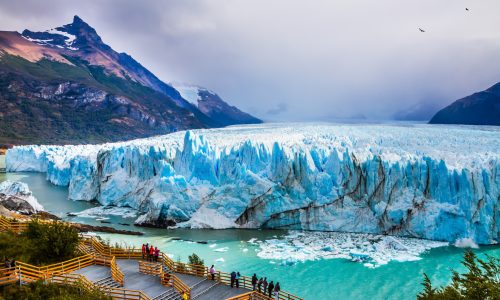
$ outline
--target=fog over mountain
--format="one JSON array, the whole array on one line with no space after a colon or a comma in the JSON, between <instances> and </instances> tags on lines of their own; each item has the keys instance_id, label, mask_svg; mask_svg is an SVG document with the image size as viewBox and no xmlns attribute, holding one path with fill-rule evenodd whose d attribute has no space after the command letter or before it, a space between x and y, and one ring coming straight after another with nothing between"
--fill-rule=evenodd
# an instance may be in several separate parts
<instances>
[{"instance_id":1,"label":"fog over mountain","mask_svg":"<svg viewBox=\"0 0 500 300\"><path fill-rule=\"evenodd\" d=\"M432 1L361 0L345 1L299 1L279 0L273 1L191 0L175 1L154 0L142 1L122 0L98 1L29 0L17 1L0 0L0 29L21 31L27 27L35 31L66 24L74 15L78 15L98 29L104 41L118 51L125 51L164 81L192 82L215 90L221 97L242 110L267 121L290 121L327 120L363 115L368 120L385 119L408 115L421 103L432 103L435 107L443 108L455 100L487 88L500 81L500 2L495 0L475 1L454 0Z\"/></svg>"}]
</instances>

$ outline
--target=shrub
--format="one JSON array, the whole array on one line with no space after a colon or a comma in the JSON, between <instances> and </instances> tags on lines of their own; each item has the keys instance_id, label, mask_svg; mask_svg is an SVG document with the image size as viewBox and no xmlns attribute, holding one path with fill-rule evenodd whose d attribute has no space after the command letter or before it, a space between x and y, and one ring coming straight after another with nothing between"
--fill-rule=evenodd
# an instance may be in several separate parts
<instances>
[{"instance_id":1,"label":"shrub","mask_svg":"<svg viewBox=\"0 0 500 300\"><path fill-rule=\"evenodd\" d=\"M416 298L424 300L459 299L500 299L500 259L495 257L487 256L487 261L481 260L471 251L466 251L462 263L467 269L467 273L460 274L453 270L452 281L450 285L439 288L433 288L431 281L425 273L423 284L424 289Z\"/></svg>"},{"instance_id":2,"label":"shrub","mask_svg":"<svg viewBox=\"0 0 500 300\"><path fill-rule=\"evenodd\" d=\"M48 284L41 281L37 281L25 286L11 285L3 288L0 295L0 299L11 300L24 299L33 300L42 299L65 300L111 300L111 298L98 290L87 290L81 286L59 285L48 283Z\"/></svg>"},{"instance_id":3,"label":"shrub","mask_svg":"<svg viewBox=\"0 0 500 300\"><path fill-rule=\"evenodd\" d=\"M31 258L31 262L37 264L59 262L73 258L75 255L79 240L78 231L73 227L65 223L59 222L54 222L46 224L36 221L32 221L29 225L28 230L24 233L31 242L33 246L32 248L33 254Z\"/></svg>"},{"instance_id":4,"label":"shrub","mask_svg":"<svg viewBox=\"0 0 500 300\"><path fill-rule=\"evenodd\" d=\"M193 253L192 255L188 256L188 258L189 264L193 265L204 266L204 260L201 259L197 254Z\"/></svg>"},{"instance_id":5,"label":"shrub","mask_svg":"<svg viewBox=\"0 0 500 300\"><path fill-rule=\"evenodd\" d=\"M27 231L19 235L15 233L11 232L0 233L0 258L2 263L7 259L12 259L38 265L43 264L48 264L62 261L70 259L75 256L79 240L78 232L72 227L63 223L54 223L46 224L35 221L29 224Z\"/></svg>"}]
</instances>

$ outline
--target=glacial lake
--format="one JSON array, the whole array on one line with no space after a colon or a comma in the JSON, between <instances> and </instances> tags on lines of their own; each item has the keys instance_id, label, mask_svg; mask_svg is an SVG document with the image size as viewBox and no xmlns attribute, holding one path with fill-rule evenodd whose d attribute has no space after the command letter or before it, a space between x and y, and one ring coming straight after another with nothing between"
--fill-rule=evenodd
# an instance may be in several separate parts
<instances>
[{"instance_id":1,"label":"glacial lake","mask_svg":"<svg viewBox=\"0 0 500 300\"><path fill-rule=\"evenodd\" d=\"M112 224L103 224L94 218L66 216L68 212L78 212L97 206L91 203L67 201L67 188L54 186L45 180L45 174L29 173L9 173L0 175L0 182L8 179L26 182L35 196L46 210L67 220L95 225L104 225L122 229L145 232L142 237L111 234L98 234L113 243L138 246L147 242L159 247L175 259L186 260L189 254L196 253L204 259L206 264L215 264L216 268L225 271L236 270L247 276L255 273L259 276L265 276L269 279L280 282L283 289L307 299L413 299L421 291L422 273L427 273L435 285L447 284L451 277L451 269L464 270L460 263L464 249L448 246L431 249L420 255L420 260L400 262L393 261L375 268L369 268L360 263L341 258L317 260L293 263L277 259L265 259L258 256L262 248L252 240L264 241L278 239L290 234L286 231L272 230L198 230L178 229L174 230L146 228L133 226L133 217L110 216L106 221ZM473 251L481 256L488 255L500 257L500 246L483 246Z\"/></svg>"}]
</instances>

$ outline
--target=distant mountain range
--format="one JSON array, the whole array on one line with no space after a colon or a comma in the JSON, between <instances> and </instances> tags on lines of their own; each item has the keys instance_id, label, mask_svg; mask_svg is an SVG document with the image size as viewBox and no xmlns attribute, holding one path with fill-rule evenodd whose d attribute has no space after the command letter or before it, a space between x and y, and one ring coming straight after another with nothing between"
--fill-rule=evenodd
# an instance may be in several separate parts
<instances>
[{"instance_id":1,"label":"distant mountain range","mask_svg":"<svg viewBox=\"0 0 500 300\"><path fill-rule=\"evenodd\" d=\"M72 23L42 32L23 31L23 33L0 31L0 142L17 143L92 143L121 140L167 133L185 129L218 127L236 124L258 123L262 121L226 103L215 93L203 88L183 84L179 89L161 80L126 53L118 53L104 43L95 30L76 15Z\"/></svg>"},{"instance_id":2,"label":"distant mountain range","mask_svg":"<svg viewBox=\"0 0 500 300\"><path fill-rule=\"evenodd\" d=\"M498 83L484 91L478 92L464 98L458 100L437 112L432 118L429 123L434 124L457 124L480 125L493 125L500 126L500 83Z\"/></svg>"}]
</instances>

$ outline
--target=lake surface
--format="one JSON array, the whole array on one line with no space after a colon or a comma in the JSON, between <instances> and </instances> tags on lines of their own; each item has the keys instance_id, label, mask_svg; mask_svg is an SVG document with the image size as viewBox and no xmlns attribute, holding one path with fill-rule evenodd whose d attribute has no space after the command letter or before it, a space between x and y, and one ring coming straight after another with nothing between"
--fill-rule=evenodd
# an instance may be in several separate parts
<instances>
[{"instance_id":1,"label":"lake surface","mask_svg":"<svg viewBox=\"0 0 500 300\"><path fill-rule=\"evenodd\" d=\"M67 212L77 212L97 206L91 203L67 201L67 188L54 186L45 180L45 174L25 173L0 174L0 182L7 179L25 182L46 210L68 220L96 225L106 225L129 230L141 231L146 234L140 237L111 234L98 234L112 242L139 246L146 242L158 246L175 259L185 261L190 253L196 253L204 259L206 264L215 264L217 269L228 271L236 270L245 275L251 275L256 272L258 276L266 276L273 281L279 281L283 289L307 299L414 299L421 289L422 274L426 272L435 284L446 284L451 278L450 269L463 270L460 263L464 250L451 246L436 248L421 255L421 259L416 261L400 262L393 261L376 268L368 268L359 263L344 259L324 259L290 264L280 260L262 259L256 255L261 250L259 245L250 241L257 240L263 241L288 235L287 231L271 230L200 230L178 229L174 230L146 228L133 226L133 217L110 216L106 221L113 224L103 224L94 218L68 217ZM500 246L489 246L474 250L481 255L488 254L500 258Z\"/></svg>"}]
</instances>

